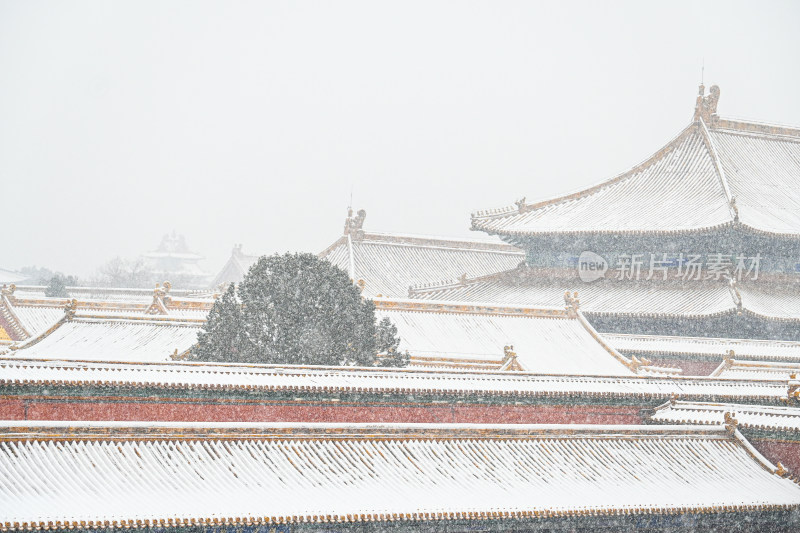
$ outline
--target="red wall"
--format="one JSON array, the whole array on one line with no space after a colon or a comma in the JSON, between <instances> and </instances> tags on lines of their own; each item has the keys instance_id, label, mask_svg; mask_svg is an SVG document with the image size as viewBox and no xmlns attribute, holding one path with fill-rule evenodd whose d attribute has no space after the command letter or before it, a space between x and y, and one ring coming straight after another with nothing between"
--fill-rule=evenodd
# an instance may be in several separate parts
<instances>
[{"instance_id":1,"label":"red wall","mask_svg":"<svg viewBox=\"0 0 800 533\"><path fill-rule=\"evenodd\" d=\"M128 398L107 399L103 398L43 397L0 397L0 419L11 420L201 421L283 422L382 422L431 423L444 422L467 423L584 423L607 424L641 424L640 406L536 405L435 404L425 403L388 404L384 403L358 404L339 402L282 402L214 400L204 401L180 400L165 398L154 399Z\"/></svg>"},{"instance_id":2,"label":"red wall","mask_svg":"<svg viewBox=\"0 0 800 533\"><path fill-rule=\"evenodd\" d=\"M795 442L774 440L750 439L751 444L767 459L774 464L781 463L789 472L792 476L800 476L800 442Z\"/></svg>"},{"instance_id":3,"label":"red wall","mask_svg":"<svg viewBox=\"0 0 800 533\"><path fill-rule=\"evenodd\" d=\"M709 376L722 362L722 358L718 361L701 361L686 359L666 358L662 359L654 357L649 357L653 365L667 367L680 368L683 370L682 375L687 376Z\"/></svg>"}]
</instances>

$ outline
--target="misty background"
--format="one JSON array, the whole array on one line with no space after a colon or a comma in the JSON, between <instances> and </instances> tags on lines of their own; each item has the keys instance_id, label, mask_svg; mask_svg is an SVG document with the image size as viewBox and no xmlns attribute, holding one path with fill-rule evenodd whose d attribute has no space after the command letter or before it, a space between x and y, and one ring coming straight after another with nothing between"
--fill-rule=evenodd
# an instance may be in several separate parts
<instances>
[{"instance_id":1,"label":"misty background","mask_svg":"<svg viewBox=\"0 0 800 533\"><path fill-rule=\"evenodd\" d=\"M164 233L184 234L189 248L207 257L202 266L213 275L221 268L236 242L247 252L320 251L341 234L347 206L367 209L366 230L481 238L468 229L470 211L507 205L524 195L530 200L564 194L614 176L654 153L691 121L703 62L706 86L721 85L720 116L800 125L800 3L794 2L395 2L69 2L1 1L0 6L0 193L5 217L0 268L15 269L35 265L87 277L115 255L130 259L157 247Z\"/></svg>"}]
</instances>

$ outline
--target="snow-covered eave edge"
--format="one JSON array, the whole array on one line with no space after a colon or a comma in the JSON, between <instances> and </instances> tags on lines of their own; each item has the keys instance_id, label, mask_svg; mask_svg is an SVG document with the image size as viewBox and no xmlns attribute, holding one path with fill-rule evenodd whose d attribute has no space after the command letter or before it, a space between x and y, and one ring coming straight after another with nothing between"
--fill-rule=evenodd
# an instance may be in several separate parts
<instances>
[{"instance_id":1,"label":"snow-covered eave edge","mask_svg":"<svg viewBox=\"0 0 800 533\"><path fill-rule=\"evenodd\" d=\"M754 347L762 347L766 352L757 354L751 353L745 354L748 358L761 361L790 361L800 363L800 341L781 340L725 338L715 337L687 337L663 335L646 335L606 332L601 334L607 341L613 344L615 340L634 342L639 341L645 344L622 349L626 352L656 356L681 356L694 357L700 360L719 359L725 356L729 350L739 348L743 346ZM692 351L680 349L667 349L647 346L647 343L656 343L663 342L668 344L674 341L678 343L690 343L695 342L706 345L717 345L721 348L719 352ZM799 351L797 356L768 354L766 349L795 348Z\"/></svg>"},{"instance_id":2,"label":"snow-covered eave edge","mask_svg":"<svg viewBox=\"0 0 800 533\"><path fill-rule=\"evenodd\" d=\"M714 400L719 399L776 402L784 402L788 399L789 383L785 380L762 380L757 383L744 379L719 379L693 376L601 375L548 374L525 371L454 369L351 367L324 367L213 363L67 361L55 359L28 359L0 357L0 366L30 367L34 373L40 368L74 368L96 372L111 371L113 376L126 369L164 371L169 379L161 381L155 376L137 381L91 377L84 379L50 379L32 378L0 379L0 385L7 387L33 386L130 388L139 389L217 391L267 391L369 394L397 393L402 394L467 395L476 394L522 398L542 397L623 398L667 399L676 394L683 398ZM183 382L177 379L182 369L191 374L231 374L256 375L259 369L263 374L289 377L300 380L295 382L255 384L249 382L237 383L201 383ZM349 374L384 378L400 377L434 378L438 386L413 382L385 383L336 383L337 378L347 378ZM531 390L484 387L483 382L498 381L525 383L553 384L551 388ZM449 386L440 380L465 380L477 379L473 387ZM591 383L607 386L620 385L623 389L587 390L586 385ZM304 384L303 377L318 378L327 376L333 380L331 384L317 382ZM568 383L582 383L580 389L562 388ZM639 390L639 386L656 386L658 390ZM698 390L689 390L685 387L694 387Z\"/></svg>"},{"instance_id":3,"label":"snow-covered eave edge","mask_svg":"<svg viewBox=\"0 0 800 533\"><path fill-rule=\"evenodd\" d=\"M112 436L151 437L161 439L189 440L197 437L213 439L219 437L240 438L263 437L292 437L363 438L372 439L390 436L401 436L407 438L465 438L500 439L508 437L520 438L537 438L541 437L566 438L636 436L664 438L693 436L730 437L722 425L694 424L624 425L602 424L488 424L466 423L400 423L284 422L214 422L154 421L98 421L0 420L0 441L23 440L92 440Z\"/></svg>"},{"instance_id":4,"label":"snow-covered eave edge","mask_svg":"<svg viewBox=\"0 0 800 533\"><path fill-rule=\"evenodd\" d=\"M447 314L471 314L495 316L522 316L546 318L571 318L568 313L563 307L551 306L536 306L483 302L470 302L455 300L431 300L376 297L372 299L375 305L376 310L387 311L411 311Z\"/></svg>"},{"instance_id":5,"label":"snow-covered eave edge","mask_svg":"<svg viewBox=\"0 0 800 533\"><path fill-rule=\"evenodd\" d=\"M521 246L525 239L540 237L561 236L565 235L572 236L616 235L631 236L677 236L702 233L711 233L728 228L738 229L745 233L794 241L800 238L800 231L794 233L782 232L760 228L741 221L732 219L718 224L676 229L606 229L576 230L572 229L540 231L528 230L510 230L498 228L472 226L472 230L484 232L491 235L496 235L501 238L514 240L514 246Z\"/></svg>"},{"instance_id":6,"label":"snow-covered eave edge","mask_svg":"<svg viewBox=\"0 0 800 533\"><path fill-rule=\"evenodd\" d=\"M554 196L531 204L511 205L503 208L480 210L472 213L470 217L472 222L472 229L488 231L476 226L478 221L488 221L528 212L542 208L568 202L594 194L607 187L622 181L661 159L675 149L675 145L693 132L698 126L698 122L692 122L682 130L663 147L639 163L617 175L587 188L579 189L570 193Z\"/></svg>"},{"instance_id":7,"label":"snow-covered eave edge","mask_svg":"<svg viewBox=\"0 0 800 533\"><path fill-rule=\"evenodd\" d=\"M346 244L349 236L354 243L430 249L519 256L524 258L524 251L512 245L502 242L495 242L483 240L439 236L390 233L365 232L362 237L356 237L349 234L340 237L317 255L323 259L330 255L335 249Z\"/></svg>"},{"instance_id":8,"label":"snow-covered eave edge","mask_svg":"<svg viewBox=\"0 0 800 533\"><path fill-rule=\"evenodd\" d=\"M679 424L685 424L689 426L709 426L714 427L724 423L724 415L728 413L737 418L737 428L752 431L768 432L781 439L787 438L794 443L800 441L800 429L796 426L758 424L750 423L745 418L739 419L743 415L756 415L782 417L792 417L800 420L800 408L785 406L770 406L747 404L693 401L677 400L671 400L654 408L648 417L645 423L657 425L672 426ZM719 420L711 420L693 415L697 412L712 413L719 416ZM665 416L670 418L658 419L658 413L663 411L669 412Z\"/></svg>"}]
</instances>

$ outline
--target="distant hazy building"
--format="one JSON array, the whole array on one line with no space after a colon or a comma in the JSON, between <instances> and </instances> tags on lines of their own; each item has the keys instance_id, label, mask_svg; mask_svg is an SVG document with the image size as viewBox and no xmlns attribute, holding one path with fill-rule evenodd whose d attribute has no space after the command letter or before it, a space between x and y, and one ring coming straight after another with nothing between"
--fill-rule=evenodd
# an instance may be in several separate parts
<instances>
[{"instance_id":1,"label":"distant hazy building","mask_svg":"<svg viewBox=\"0 0 800 533\"><path fill-rule=\"evenodd\" d=\"M190 250L183 235L179 235L174 231L163 237L157 249L143 254L148 269L159 279L169 280L173 283L186 288L207 286L211 276L197 264L205 257Z\"/></svg>"}]
</instances>

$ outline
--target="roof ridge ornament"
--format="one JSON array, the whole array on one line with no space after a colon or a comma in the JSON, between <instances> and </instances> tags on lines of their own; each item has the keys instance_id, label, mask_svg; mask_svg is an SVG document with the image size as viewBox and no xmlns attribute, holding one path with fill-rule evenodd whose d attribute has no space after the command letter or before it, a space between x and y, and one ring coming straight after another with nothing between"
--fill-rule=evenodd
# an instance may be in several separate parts
<instances>
[{"instance_id":1,"label":"roof ridge ornament","mask_svg":"<svg viewBox=\"0 0 800 533\"><path fill-rule=\"evenodd\" d=\"M153 293L153 301L146 311L146 314L153 315L165 315L169 313L167 305L170 299L168 294L171 288L171 284L169 281L165 281L162 288L161 284L156 283Z\"/></svg>"},{"instance_id":2,"label":"roof ridge ornament","mask_svg":"<svg viewBox=\"0 0 800 533\"><path fill-rule=\"evenodd\" d=\"M348 208L348 215L345 222L343 235L350 235L352 239L359 240L363 240L364 236L363 225L366 216L366 212L363 208L359 210L354 217L352 208Z\"/></svg>"},{"instance_id":3,"label":"roof ridge ornament","mask_svg":"<svg viewBox=\"0 0 800 533\"><path fill-rule=\"evenodd\" d=\"M735 434L739 421L735 418L735 414L729 411L724 412L724 423L726 431L731 435Z\"/></svg>"},{"instance_id":4,"label":"roof ridge ornament","mask_svg":"<svg viewBox=\"0 0 800 533\"><path fill-rule=\"evenodd\" d=\"M578 297L578 293L576 290L572 295L569 291L565 291L564 297L566 305L566 310L570 318L576 318L578 310L580 305L580 301Z\"/></svg>"},{"instance_id":5,"label":"roof ridge ornament","mask_svg":"<svg viewBox=\"0 0 800 533\"><path fill-rule=\"evenodd\" d=\"M701 83L699 87L699 92L696 101L695 111L693 120L697 121L701 119L707 123L712 123L718 120L717 107L720 96L720 89L718 85L712 85L709 90L709 94L705 97L705 86Z\"/></svg>"},{"instance_id":6,"label":"roof ridge ornament","mask_svg":"<svg viewBox=\"0 0 800 533\"><path fill-rule=\"evenodd\" d=\"M730 367L734 364L735 352L733 349L727 351L725 355L723 357L723 363L725 364L725 368L729 368Z\"/></svg>"},{"instance_id":7,"label":"roof ridge ornament","mask_svg":"<svg viewBox=\"0 0 800 533\"><path fill-rule=\"evenodd\" d=\"M78 305L78 300L74 298L66 302L65 309L65 317L66 321L70 321L74 318Z\"/></svg>"},{"instance_id":8,"label":"roof ridge ornament","mask_svg":"<svg viewBox=\"0 0 800 533\"><path fill-rule=\"evenodd\" d=\"M507 371L522 371L524 370L522 366L519 362L517 358L517 354L514 350L514 345L505 345L504 348L504 358L501 364L500 370Z\"/></svg>"}]
</instances>

